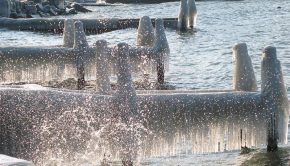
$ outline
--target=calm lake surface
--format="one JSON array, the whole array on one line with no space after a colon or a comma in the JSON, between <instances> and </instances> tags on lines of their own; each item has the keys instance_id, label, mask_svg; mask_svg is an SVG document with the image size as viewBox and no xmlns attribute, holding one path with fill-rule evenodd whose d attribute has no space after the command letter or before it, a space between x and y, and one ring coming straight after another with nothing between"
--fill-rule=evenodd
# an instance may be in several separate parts
<instances>
[{"instance_id":1,"label":"calm lake surface","mask_svg":"<svg viewBox=\"0 0 290 166\"><path fill-rule=\"evenodd\" d=\"M260 85L261 52L264 47L270 45L277 47L277 55L281 62L286 85L290 85L290 6L288 0L273 0L269 1L261 0L247 0L243 1L219 1L197 2L198 17L196 33L192 32L180 33L170 29L165 30L171 51L169 66L169 70L166 74L166 82L183 89L229 89L232 87L233 65L233 61L231 48L236 43L246 42L248 46L249 55L251 56L258 83ZM210 154L193 155L181 153L179 156L168 156L143 159L140 165L170 165L174 166L179 165L219 165L223 166L228 165L289 165L288 160L289 145L274 154L268 154L262 149L248 155L240 155L239 151ZM91 13L68 16L74 18L107 18L111 17L122 18L138 18L145 15L149 16L153 18L177 17L179 8L179 2L168 3L149 5L123 5L104 7L87 7L94 11ZM62 45L62 36L58 34L54 34L31 32L23 32L0 29L0 46L25 46ZM89 43L93 44L96 40L103 39L107 40L112 46L120 42L126 42L132 45L136 44L136 29L127 29L96 35L87 36ZM253 156L254 160L246 161ZM290 92L288 88L288 97Z\"/></svg>"}]
</instances>

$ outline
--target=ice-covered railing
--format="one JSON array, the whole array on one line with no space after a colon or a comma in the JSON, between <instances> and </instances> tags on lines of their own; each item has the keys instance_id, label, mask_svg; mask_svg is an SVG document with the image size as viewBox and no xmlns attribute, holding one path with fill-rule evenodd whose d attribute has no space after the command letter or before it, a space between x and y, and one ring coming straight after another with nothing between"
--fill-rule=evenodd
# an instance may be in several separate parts
<instances>
[{"instance_id":1,"label":"ice-covered railing","mask_svg":"<svg viewBox=\"0 0 290 166\"><path fill-rule=\"evenodd\" d=\"M262 67L262 87L260 92L255 91L256 85L250 60L247 53L245 44L239 44L234 47L234 56L236 56L236 70L234 86L237 91L136 91L132 83L132 76L130 71L129 54L128 44L120 43L112 50L113 56L117 58L117 91L110 91L109 95L85 91L74 91L37 87L33 85L15 86L0 86L0 116L0 153L14 156L34 161L37 165L52 162L56 159L60 164L79 165L89 161L99 163L101 159L111 160L120 159L126 163L150 156L169 156L173 155L225 151L238 149L242 146L253 147L259 147L267 145L269 151L276 150L278 142L283 144L287 142L288 118L288 101L280 63L276 55L276 49L272 47L266 47L263 52Z\"/></svg>"},{"instance_id":2,"label":"ice-covered railing","mask_svg":"<svg viewBox=\"0 0 290 166\"><path fill-rule=\"evenodd\" d=\"M82 23L78 20L75 24L73 20L66 20L65 25L63 47L1 47L0 50L0 81L3 83L14 83L18 82L35 83L47 82L56 80L61 81L65 80L69 78L74 78L78 80L78 89L82 89L85 83L85 80L96 80L96 74L99 80L103 79L98 72L102 72L104 70L108 71L108 75L115 74L115 64L116 58L111 55L112 48L108 47L107 42L103 41L96 42L95 46L90 47L87 42ZM157 19L156 24L155 31L149 32L154 34L150 37L153 42L151 46L141 47L142 45L130 47L130 58L134 73L139 73L143 74L147 70L148 75L157 72L159 85L164 83L165 62L168 64L169 48L165 33L162 19ZM141 20L139 30L144 26L152 25L150 21L143 24ZM146 37L146 31L139 31L138 36L142 35L142 32ZM100 57L104 55L104 59Z\"/></svg>"},{"instance_id":3,"label":"ice-covered railing","mask_svg":"<svg viewBox=\"0 0 290 166\"><path fill-rule=\"evenodd\" d=\"M64 23L65 19L59 18L52 18L30 19L18 19L4 18L0 18L0 27L7 28L13 30L18 30L39 31L44 32L48 31L51 32L62 32L64 28ZM121 29L132 28L138 28L139 20L141 19L125 19L113 18L110 18L106 19L79 19L75 20L75 21L79 20L83 22L84 26L84 29L86 33L99 33L108 32ZM165 28L169 28L176 29L177 27L177 18L163 18ZM155 19L150 20L153 24L155 23Z\"/></svg>"}]
</instances>

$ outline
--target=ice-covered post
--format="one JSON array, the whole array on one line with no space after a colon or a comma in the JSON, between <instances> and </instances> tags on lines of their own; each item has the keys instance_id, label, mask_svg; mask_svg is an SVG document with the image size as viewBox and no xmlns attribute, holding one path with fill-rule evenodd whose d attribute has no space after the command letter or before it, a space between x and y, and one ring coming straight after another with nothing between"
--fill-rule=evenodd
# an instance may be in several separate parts
<instances>
[{"instance_id":1,"label":"ice-covered post","mask_svg":"<svg viewBox=\"0 0 290 166\"><path fill-rule=\"evenodd\" d=\"M267 151L273 151L277 150L277 146L278 142L283 143L287 143L288 124L289 112L287 93L284 83L282 71L280 62L277 58L276 53L276 48L271 46L267 46L269 47L264 48L262 58L262 68L261 73L262 85L261 87L263 100L264 108L268 116L267 121L268 119L267 142Z\"/></svg>"},{"instance_id":2,"label":"ice-covered post","mask_svg":"<svg viewBox=\"0 0 290 166\"><path fill-rule=\"evenodd\" d=\"M137 46L143 46L152 47L153 45L155 36L154 35L154 30L150 17L146 16L144 16L140 19L137 34Z\"/></svg>"},{"instance_id":3,"label":"ice-covered post","mask_svg":"<svg viewBox=\"0 0 290 166\"><path fill-rule=\"evenodd\" d=\"M157 81L159 85L164 84L165 68L165 59L168 58L170 52L168 43L165 32L164 27L163 19L159 18L158 17L155 21L155 36L154 49L157 53L156 61L157 63Z\"/></svg>"},{"instance_id":4,"label":"ice-covered post","mask_svg":"<svg viewBox=\"0 0 290 166\"><path fill-rule=\"evenodd\" d=\"M183 31L187 29L188 15L188 11L187 0L181 0L180 5L179 13L178 18L177 29L181 31Z\"/></svg>"},{"instance_id":5,"label":"ice-covered post","mask_svg":"<svg viewBox=\"0 0 290 166\"><path fill-rule=\"evenodd\" d=\"M248 54L247 46L245 43L241 43L235 45L232 50L233 50L233 58L235 59L234 63L235 63L234 75L233 82L233 86L234 90L241 91L256 91L257 89L257 85L255 75L253 68L251 59L249 55Z\"/></svg>"},{"instance_id":6,"label":"ice-covered post","mask_svg":"<svg viewBox=\"0 0 290 166\"><path fill-rule=\"evenodd\" d=\"M72 48L74 44L74 32L75 34L74 27L74 20L72 19L65 19L64 22L63 37L63 47L65 47Z\"/></svg>"},{"instance_id":7,"label":"ice-covered post","mask_svg":"<svg viewBox=\"0 0 290 166\"><path fill-rule=\"evenodd\" d=\"M8 0L0 0L0 17L10 17L11 11L10 1Z\"/></svg>"},{"instance_id":8,"label":"ice-covered post","mask_svg":"<svg viewBox=\"0 0 290 166\"><path fill-rule=\"evenodd\" d=\"M76 21L74 25L75 25L74 45L73 47L75 51L76 55L76 59L77 75L77 87L79 90L84 88L85 86L85 80L84 75L85 77L84 64L84 57L88 52L88 47L89 47L87 42L85 33L83 27L83 23L80 21Z\"/></svg>"},{"instance_id":9,"label":"ice-covered post","mask_svg":"<svg viewBox=\"0 0 290 166\"><path fill-rule=\"evenodd\" d=\"M196 25L197 11L196 7L195 0L188 0L188 23L190 28L194 28Z\"/></svg>"},{"instance_id":10,"label":"ice-covered post","mask_svg":"<svg viewBox=\"0 0 290 166\"><path fill-rule=\"evenodd\" d=\"M124 120L126 120L130 117L134 117L134 115L137 115L137 99L135 89L133 83L130 69L129 58L129 48L128 44L124 43L119 43L118 45L114 47L113 54L117 59L117 99L120 103L119 104L121 116Z\"/></svg>"},{"instance_id":11,"label":"ice-covered post","mask_svg":"<svg viewBox=\"0 0 290 166\"><path fill-rule=\"evenodd\" d=\"M96 82L97 89L100 93L104 94L108 94L111 91L110 82L108 70L108 51L107 42L104 40L98 40L96 43Z\"/></svg>"}]
</instances>

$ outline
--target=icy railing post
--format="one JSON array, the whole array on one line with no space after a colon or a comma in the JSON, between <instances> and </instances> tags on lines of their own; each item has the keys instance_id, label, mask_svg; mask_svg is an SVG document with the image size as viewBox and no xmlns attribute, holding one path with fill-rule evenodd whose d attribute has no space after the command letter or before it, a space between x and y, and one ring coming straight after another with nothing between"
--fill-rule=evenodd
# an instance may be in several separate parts
<instances>
[{"instance_id":1,"label":"icy railing post","mask_svg":"<svg viewBox=\"0 0 290 166\"><path fill-rule=\"evenodd\" d=\"M138 124L139 118L137 102L137 97L135 89L133 83L130 69L129 56L129 48L128 44L124 43L120 43L114 47L113 52L113 56L117 58L117 92L116 97L119 117L121 118L122 123L126 124L127 130L124 131L122 136L119 136L119 144L121 143L121 149L120 157L122 161L122 164L128 166L132 166L134 158L136 158L137 150L137 146L136 148L137 143L136 134L130 127L136 125L136 121ZM132 130L128 130L129 127Z\"/></svg>"},{"instance_id":2,"label":"icy railing post","mask_svg":"<svg viewBox=\"0 0 290 166\"><path fill-rule=\"evenodd\" d=\"M79 90L84 88L85 86L85 73L84 68L85 70L84 63L84 57L87 52L88 54L88 47L89 47L87 42L86 37L83 26L83 23L80 21L76 21L74 25L75 25L74 45L73 47L75 51L76 55L76 59L77 75L77 87Z\"/></svg>"},{"instance_id":3,"label":"icy railing post","mask_svg":"<svg viewBox=\"0 0 290 166\"><path fill-rule=\"evenodd\" d=\"M165 59L168 58L170 51L164 28L164 24L163 19L159 18L158 17L155 21L155 40L153 49L157 52L157 58L156 56L157 66L157 81L159 85L160 85L164 84L165 70Z\"/></svg>"},{"instance_id":4,"label":"icy railing post","mask_svg":"<svg viewBox=\"0 0 290 166\"><path fill-rule=\"evenodd\" d=\"M133 83L130 69L129 58L129 48L128 44L124 43L119 43L118 45L114 47L113 52L113 57L114 55L117 59L117 94L116 94L118 99L117 99L120 103L119 105L122 116L124 115L123 119L127 119L129 117L134 117L134 115L137 115L137 101L136 92Z\"/></svg>"},{"instance_id":5,"label":"icy railing post","mask_svg":"<svg viewBox=\"0 0 290 166\"><path fill-rule=\"evenodd\" d=\"M108 94L111 91L110 82L108 70L108 51L107 42L104 40L98 40L96 43L96 81L97 89L100 93L104 94Z\"/></svg>"},{"instance_id":6,"label":"icy railing post","mask_svg":"<svg viewBox=\"0 0 290 166\"><path fill-rule=\"evenodd\" d=\"M181 31L183 31L187 29L188 15L188 11L187 0L181 0L180 4L180 8L178 18L177 29Z\"/></svg>"},{"instance_id":7,"label":"icy railing post","mask_svg":"<svg viewBox=\"0 0 290 166\"><path fill-rule=\"evenodd\" d=\"M154 38L155 38L154 34L154 30L150 17L146 16L144 16L140 19L137 34L137 46L141 46L152 47L154 43Z\"/></svg>"},{"instance_id":8,"label":"icy railing post","mask_svg":"<svg viewBox=\"0 0 290 166\"><path fill-rule=\"evenodd\" d=\"M0 17L10 17L11 12L11 8L9 0L0 0Z\"/></svg>"},{"instance_id":9,"label":"icy railing post","mask_svg":"<svg viewBox=\"0 0 290 166\"><path fill-rule=\"evenodd\" d=\"M247 46L245 43L241 43L235 45L232 50L233 50L233 58L235 59L234 63L235 63L234 75L233 82L233 86L234 90L239 91L256 91L257 89L257 85L255 75L253 68L251 59L249 55L248 54Z\"/></svg>"},{"instance_id":10,"label":"icy railing post","mask_svg":"<svg viewBox=\"0 0 290 166\"><path fill-rule=\"evenodd\" d=\"M195 0L188 0L188 24L190 28L194 28L196 25L197 11L196 7Z\"/></svg>"},{"instance_id":11,"label":"icy railing post","mask_svg":"<svg viewBox=\"0 0 290 166\"><path fill-rule=\"evenodd\" d=\"M63 37L63 47L65 47L72 48L74 45L74 32L75 34L74 27L74 20L72 19L65 19L64 22Z\"/></svg>"},{"instance_id":12,"label":"icy railing post","mask_svg":"<svg viewBox=\"0 0 290 166\"><path fill-rule=\"evenodd\" d=\"M289 111L287 92L284 83L282 71L280 62L277 58L276 53L276 48L271 46L267 46L269 47L264 48L262 58L262 66L261 75L262 83L261 88L263 100L264 108L268 116L267 121L268 119L267 140L267 151L273 151L277 150L277 146L278 142L286 144L287 142L288 127Z\"/></svg>"}]
</instances>

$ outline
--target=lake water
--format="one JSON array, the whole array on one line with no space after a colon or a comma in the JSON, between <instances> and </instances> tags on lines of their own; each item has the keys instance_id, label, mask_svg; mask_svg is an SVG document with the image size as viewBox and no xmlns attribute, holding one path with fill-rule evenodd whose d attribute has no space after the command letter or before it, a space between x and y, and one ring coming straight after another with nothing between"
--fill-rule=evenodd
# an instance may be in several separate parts
<instances>
[{"instance_id":1,"label":"lake water","mask_svg":"<svg viewBox=\"0 0 290 166\"><path fill-rule=\"evenodd\" d=\"M166 32L171 51L169 65L169 70L166 74L166 82L183 89L228 89L232 88L233 62L231 47L236 43L246 42L248 46L249 55L251 56L258 83L260 85L261 52L264 47L270 45L277 47L278 58L281 62L286 84L290 84L290 43L289 39L290 35L290 6L288 0L274 0L270 1L258 0L247 0L243 1L217 1L197 2L198 17L197 26L197 32L178 33L173 30L167 29ZM183 153L177 156L169 156L148 158L141 161L141 165L170 165L174 166L179 165L258 165L288 165L288 158L289 147L286 147L279 152L270 155L261 150L248 155L239 155L239 151L209 154L192 155ZM179 9L179 2L167 3L150 5L123 5L104 7L88 7L93 11L92 13L69 16L75 18L107 18L111 17L124 18L137 18L146 15L152 18L176 17ZM0 46L25 46L62 45L62 36L58 34L54 34L31 32L23 32L0 29ZM91 35L86 37L91 45L97 40L102 39L108 40L112 46L120 42L126 42L132 45L136 44L136 29L125 29L97 35ZM250 161L246 161L253 156L257 157Z\"/></svg>"}]
</instances>

